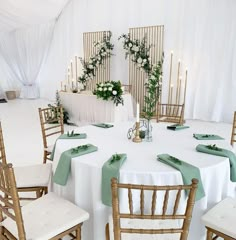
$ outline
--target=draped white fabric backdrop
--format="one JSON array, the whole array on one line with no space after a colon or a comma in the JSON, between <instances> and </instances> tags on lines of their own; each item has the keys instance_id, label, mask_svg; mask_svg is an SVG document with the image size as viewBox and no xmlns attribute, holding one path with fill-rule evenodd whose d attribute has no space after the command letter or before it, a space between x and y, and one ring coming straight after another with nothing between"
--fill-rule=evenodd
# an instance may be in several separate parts
<instances>
[{"instance_id":1,"label":"draped white fabric backdrop","mask_svg":"<svg viewBox=\"0 0 236 240\"><path fill-rule=\"evenodd\" d=\"M46 56L52 39L54 26L54 20L53 22L20 30L15 31L8 33L2 34L0 37L0 53L5 61L6 65L5 67L9 76L10 82L14 82L15 81L21 83L21 91L20 98L39 98L39 92L37 78L41 68L41 66L44 61Z\"/></svg>"},{"instance_id":2,"label":"draped white fabric backdrop","mask_svg":"<svg viewBox=\"0 0 236 240\"><path fill-rule=\"evenodd\" d=\"M170 51L173 50L176 64L179 58L188 69L189 74L185 114L186 118L230 122L232 121L233 112L236 108L236 83L234 79L236 79L236 16L234 12L236 8L236 0L180 0L176 1L172 0L122 0L118 1L102 0L71 0L64 9L56 23L53 39L47 59L40 72L38 79L40 83L41 97L51 99L55 99L55 91L60 88L60 81L64 80L67 68L74 55L83 56L82 36L83 32L107 30L111 30L113 34L113 40L115 44L115 56L112 57L112 80L120 80L123 82L128 82L128 62L124 60L124 52L122 48L122 43L117 41L118 36L123 33L127 33L129 27L134 27L158 25L165 25L164 50L165 54L164 77L164 82L168 79Z\"/></svg>"}]
</instances>

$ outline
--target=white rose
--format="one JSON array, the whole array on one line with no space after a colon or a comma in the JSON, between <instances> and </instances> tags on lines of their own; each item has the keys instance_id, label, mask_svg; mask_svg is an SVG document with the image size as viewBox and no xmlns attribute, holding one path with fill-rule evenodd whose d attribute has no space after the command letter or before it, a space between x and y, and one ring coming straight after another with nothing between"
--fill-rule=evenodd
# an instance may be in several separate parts
<instances>
[{"instance_id":1,"label":"white rose","mask_svg":"<svg viewBox=\"0 0 236 240\"><path fill-rule=\"evenodd\" d=\"M143 65L138 63L137 66L140 67Z\"/></svg>"},{"instance_id":2,"label":"white rose","mask_svg":"<svg viewBox=\"0 0 236 240\"><path fill-rule=\"evenodd\" d=\"M108 88L104 87L103 91L107 91L107 89Z\"/></svg>"},{"instance_id":3,"label":"white rose","mask_svg":"<svg viewBox=\"0 0 236 240\"><path fill-rule=\"evenodd\" d=\"M129 43L128 47L129 46L131 48L133 46L132 43Z\"/></svg>"},{"instance_id":4,"label":"white rose","mask_svg":"<svg viewBox=\"0 0 236 240\"><path fill-rule=\"evenodd\" d=\"M139 47L137 46L136 46L134 51L137 52L139 51Z\"/></svg>"},{"instance_id":5,"label":"white rose","mask_svg":"<svg viewBox=\"0 0 236 240\"><path fill-rule=\"evenodd\" d=\"M136 47L134 46L130 49L134 51L135 51Z\"/></svg>"},{"instance_id":6,"label":"white rose","mask_svg":"<svg viewBox=\"0 0 236 240\"><path fill-rule=\"evenodd\" d=\"M109 87L108 90L111 91L112 91L112 87Z\"/></svg>"},{"instance_id":7,"label":"white rose","mask_svg":"<svg viewBox=\"0 0 236 240\"><path fill-rule=\"evenodd\" d=\"M88 69L93 69L94 68L93 65L90 64L88 67L90 68Z\"/></svg>"},{"instance_id":8,"label":"white rose","mask_svg":"<svg viewBox=\"0 0 236 240\"><path fill-rule=\"evenodd\" d=\"M86 79L88 76L88 74L85 74Z\"/></svg>"},{"instance_id":9,"label":"white rose","mask_svg":"<svg viewBox=\"0 0 236 240\"><path fill-rule=\"evenodd\" d=\"M151 75L151 79L154 80L157 78L153 75Z\"/></svg>"},{"instance_id":10,"label":"white rose","mask_svg":"<svg viewBox=\"0 0 236 240\"><path fill-rule=\"evenodd\" d=\"M102 87L105 85L102 83L99 85Z\"/></svg>"},{"instance_id":11,"label":"white rose","mask_svg":"<svg viewBox=\"0 0 236 240\"><path fill-rule=\"evenodd\" d=\"M124 86L122 87L121 88L122 92L126 91L125 90Z\"/></svg>"},{"instance_id":12,"label":"white rose","mask_svg":"<svg viewBox=\"0 0 236 240\"><path fill-rule=\"evenodd\" d=\"M137 63L141 64L143 61L141 57L140 56L137 60Z\"/></svg>"},{"instance_id":13,"label":"white rose","mask_svg":"<svg viewBox=\"0 0 236 240\"><path fill-rule=\"evenodd\" d=\"M143 59L143 62L147 62L147 60L145 59Z\"/></svg>"},{"instance_id":14,"label":"white rose","mask_svg":"<svg viewBox=\"0 0 236 240\"><path fill-rule=\"evenodd\" d=\"M88 62L91 64L94 62L91 60Z\"/></svg>"},{"instance_id":15,"label":"white rose","mask_svg":"<svg viewBox=\"0 0 236 240\"><path fill-rule=\"evenodd\" d=\"M117 95L117 91L115 90L113 90L112 93L113 95Z\"/></svg>"},{"instance_id":16,"label":"white rose","mask_svg":"<svg viewBox=\"0 0 236 240\"><path fill-rule=\"evenodd\" d=\"M102 91L102 88L100 87L99 86L98 91Z\"/></svg>"}]
</instances>

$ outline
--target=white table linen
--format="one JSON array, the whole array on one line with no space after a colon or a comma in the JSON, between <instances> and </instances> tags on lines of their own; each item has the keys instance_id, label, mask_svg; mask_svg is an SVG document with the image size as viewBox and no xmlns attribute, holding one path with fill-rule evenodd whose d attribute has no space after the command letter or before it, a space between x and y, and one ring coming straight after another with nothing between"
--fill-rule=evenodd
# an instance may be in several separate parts
<instances>
[{"instance_id":1,"label":"white table linen","mask_svg":"<svg viewBox=\"0 0 236 240\"><path fill-rule=\"evenodd\" d=\"M102 204L101 199L101 176L103 163L108 160L111 155L115 153L127 153L127 159L120 171L120 182L128 183L166 185L183 184L181 173L173 168L156 160L157 154L166 153L174 156L195 166L199 167L206 196L200 200L196 202L193 213L193 217L190 228L189 240L204 240L205 230L200 218L209 208L227 196L236 196L235 184L230 181L230 173L229 160L226 158L198 152L194 149L199 143L208 144L216 144L220 147L231 149L229 140L200 141L193 138L193 133L217 134L224 137L228 134L220 130L219 125L210 123L193 121L186 124L191 128L178 131L166 130L167 123L153 123L153 142L134 143L126 138L128 129L134 124L130 122L116 123L114 128L104 129L93 126L89 126L78 128L78 132L87 132L87 139L73 140L58 140L53 163L54 172L60 156L62 152L70 148L83 144L91 143L98 147L98 151L93 153L78 157L72 159L71 172L67 185L63 187L53 183L53 190L76 204L90 213L90 220L83 225L83 239L88 240L100 240L105 239L105 225L108 221L108 217L112 209Z\"/></svg>"},{"instance_id":2,"label":"white table linen","mask_svg":"<svg viewBox=\"0 0 236 240\"><path fill-rule=\"evenodd\" d=\"M124 101L124 105L119 104L117 107L112 101L105 101L101 99L97 99L97 97L91 93L81 93L77 94L68 92L60 92L61 103L65 108L68 112L71 120L76 123L81 122L88 122L92 123L99 122L115 122L126 121L130 120L134 117L133 114L133 107L132 98L130 94L124 94L123 97Z\"/></svg>"}]
</instances>

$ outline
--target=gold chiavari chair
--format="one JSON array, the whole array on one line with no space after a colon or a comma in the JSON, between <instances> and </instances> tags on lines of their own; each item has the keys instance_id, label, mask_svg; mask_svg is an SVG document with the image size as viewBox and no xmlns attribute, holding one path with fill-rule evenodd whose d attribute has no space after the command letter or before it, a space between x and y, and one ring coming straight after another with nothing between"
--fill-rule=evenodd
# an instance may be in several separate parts
<instances>
[{"instance_id":1,"label":"gold chiavari chair","mask_svg":"<svg viewBox=\"0 0 236 240\"><path fill-rule=\"evenodd\" d=\"M219 238L219 237L224 239L225 240L235 240L236 238L236 229L235 225L236 217L236 200L228 197L219 203L211 209L205 214L203 215L202 220L206 227L207 231L207 236L206 240L214 240Z\"/></svg>"},{"instance_id":2,"label":"gold chiavari chair","mask_svg":"<svg viewBox=\"0 0 236 240\"><path fill-rule=\"evenodd\" d=\"M63 113L63 109L62 106L58 106L60 107L50 107L42 109L43 108L39 108L39 114L41 127L42 135L43 139L44 151L43 163L46 163L47 160L51 160L50 157L51 154L54 146L52 142L50 142L55 135L60 135L64 133Z\"/></svg>"},{"instance_id":3,"label":"gold chiavari chair","mask_svg":"<svg viewBox=\"0 0 236 240\"><path fill-rule=\"evenodd\" d=\"M53 240L60 239L68 234L74 239L81 240L81 227L84 221L88 220L89 216L87 212L68 201L59 197L53 193L49 193L34 201L22 207L20 207L18 194L15 180L14 171L11 164L4 164L0 163L0 188L1 192L0 197L0 219L1 223L0 230L0 239L7 240L14 240L18 239L23 240L36 240L42 239ZM4 195L10 196L11 200L9 198L5 198Z\"/></svg>"},{"instance_id":4,"label":"gold chiavari chair","mask_svg":"<svg viewBox=\"0 0 236 240\"><path fill-rule=\"evenodd\" d=\"M181 125L184 124L184 104L180 105L176 104L162 104L158 103L157 108L157 122L165 122L176 123Z\"/></svg>"},{"instance_id":5,"label":"gold chiavari chair","mask_svg":"<svg viewBox=\"0 0 236 240\"><path fill-rule=\"evenodd\" d=\"M115 240L123 240L127 239L131 240L141 239L177 239L186 240L188 236L189 226L191 221L198 181L197 179L193 179L191 185L159 186L128 184L117 183L117 179L113 178L111 183L112 193L112 220L106 226L106 239ZM120 201L120 196L124 197L125 192L127 192L127 208L121 210ZM188 191L188 197L186 201L181 198L181 193L185 195L185 191ZM178 209L181 201L181 205L185 205L182 214ZM137 202L133 204L133 198L137 199L138 195L140 199L138 208ZM158 197L163 196L162 200L163 202L159 204ZM145 196L149 195L149 201L145 202ZM117 193L122 189L121 195ZM139 238L141 234L143 238ZM174 203L173 206L170 202ZM151 206L149 207L149 202Z\"/></svg>"},{"instance_id":6,"label":"gold chiavari chair","mask_svg":"<svg viewBox=\"0 0 236 240\"><path fill-rule=\"evenodd\" d=\"M36 193L36 198L38 198L42 196L43 194L47 194L48 190L48 187L51 175L52 169L52 165L48 163L49 164L39 164L27 166L17 167L15 169L16 178L17 184L17 188L18 192L32 192ZM7 164L7 162L4 143L1 122L0 123L0 160L3 164ZM35 197L29 196L31 197L22 197L19 199L24 200L31 200L35 199Z\"/></svg>"},{"instance_id":7,"label":"gold chiavari chair","mask_svg":"<svg viewBox=\"0 0 236 240\"><path fill-rule=\"evenodd\" d=\"M124 92L127 93L131 93L132 87L132 85L130 85L122 84L123 89L124 87Z\"/></svg>"},{"instance_id":8,"label":"gold chiavari chair","mask_svg":"<svg viewBox=\"0 0 236 240\"><path fill-rule=\"evenodd\" d=\"M236 137L235 139L236 133L236 112L235 110L234 115L232 127L231 142L232 147L234 144L235 141L236 143Z\"/></svg>"}]
</instances>

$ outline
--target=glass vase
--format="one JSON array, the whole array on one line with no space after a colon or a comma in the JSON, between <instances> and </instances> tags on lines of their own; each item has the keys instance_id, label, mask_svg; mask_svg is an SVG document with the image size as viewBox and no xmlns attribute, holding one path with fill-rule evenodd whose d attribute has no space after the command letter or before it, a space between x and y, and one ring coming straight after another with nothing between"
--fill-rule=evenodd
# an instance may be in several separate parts
<instances>
[{"instance_id":1,"label":"glass vase","mask_svg":"<svg viewBox=\"0 0 236 240\"><path fill-rule=\"evenodd\" d=\"M145 141L148 142L152 142L153 138L152 137L152 127L151 122L152 121L148 120L146 122L146 126Z\"/></svg>"}]
</instances>

